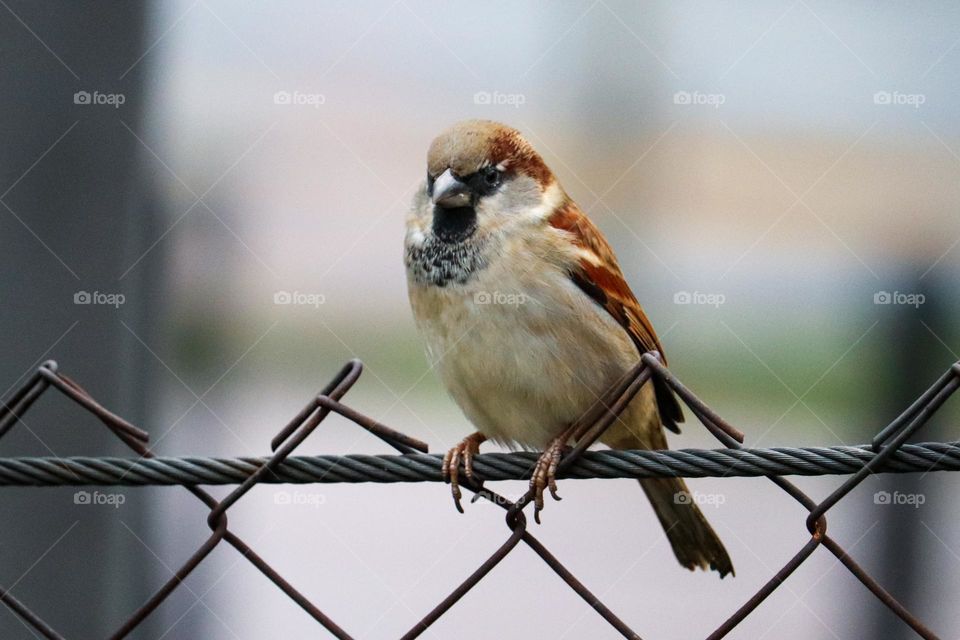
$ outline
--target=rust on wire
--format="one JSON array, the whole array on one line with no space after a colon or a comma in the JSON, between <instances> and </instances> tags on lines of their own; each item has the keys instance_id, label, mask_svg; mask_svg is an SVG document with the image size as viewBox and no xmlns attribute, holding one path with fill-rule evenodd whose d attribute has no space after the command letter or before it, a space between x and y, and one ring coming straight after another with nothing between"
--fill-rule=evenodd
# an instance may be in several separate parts
<instances>
[{"instance_id":1,"label":"rust on wire","mask_svg":"<svg viewBox=\"0 0 960 640\"><path fill-rule=\"evenodd\" d=\"M154 594L117 627L110 640L126 638L164 602L222 541L230 545L335 638L349 640L353 637L287 581L228 526L227 511L253 487L266 478L277 481L276 469L313 433L330 413L338 414L376 436L402 454L427 453L427 444L382 424L342 403L342 399L360 377L363 364L353 359L270 441L271 455L222 500L218 500L194 484L181 485L209 508L207 523L212 533ZM811 538L763 586L709 635L708 640L723 638L754 611L822 545L872 593L919 636L928 640L939 638L878 583L827 532L826 513L870 475L878 471L927 421L960 386L960 363L955 364L897 418L875 436L871 445L876 454L819 504L778 474L767 477L809 511L805 524ZM513 502L491 490L481 481L464 478L460 485L475 493L474 500L485 499L504 509L509 535L501 546L401 637L410 640L425 632L522 543L538 555L560 578L624 638L642 638L583 584L528 529L524 509L534 500L532 489ZM724 447L741 450L745 435L722 418L663 365L658 353L649 352L571 427L576 444L559 462L559 470L569 468L612 424L642 386L655 376L667 384L704 426ZM141 459L153 458L148 433L106 409L74 381L59 372L56 362L46 361L0 407L0 437L9 432L51 386L97 419ZM33 630L50 640L61 640L65 637L0 585L0 601Z\"/></svg>"}]
</instances>

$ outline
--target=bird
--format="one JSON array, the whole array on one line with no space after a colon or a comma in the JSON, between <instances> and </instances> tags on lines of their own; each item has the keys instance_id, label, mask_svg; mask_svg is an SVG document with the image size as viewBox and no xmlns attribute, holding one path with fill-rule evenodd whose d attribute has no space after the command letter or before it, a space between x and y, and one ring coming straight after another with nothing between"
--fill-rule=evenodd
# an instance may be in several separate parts
<instances>
[{"instance_id":1,"label":"bird","mask_svg":"<svg viewBox=\"0 0 960 640\"><path fill-rule=\"evenodd\" d=\"M557 499L555 475L558 462L573 443L575 426L593 404L636 366L644 352L656 352L665 360L659 338L626 281L613 250L599 229L567 194L541 156L517 129L490 120L465 120L442 131L428 147L426 179L416 190L405 223L404 254L409 298L416 326L424 341L429 362L448 393L477 430L445 454L442 471L461 513L460 467L467 478L473 480L473 457L487 439L509 448L542 451L531 479L538 522L545 488ZM715 570L722 577L735 572L727 551L680 478L652 478L639 480L682 567ZM684 415L672 390L656 375L645 384L599 441L613 449L667 449L665 429L678 432Z\"/></svg>"}]
</instances>

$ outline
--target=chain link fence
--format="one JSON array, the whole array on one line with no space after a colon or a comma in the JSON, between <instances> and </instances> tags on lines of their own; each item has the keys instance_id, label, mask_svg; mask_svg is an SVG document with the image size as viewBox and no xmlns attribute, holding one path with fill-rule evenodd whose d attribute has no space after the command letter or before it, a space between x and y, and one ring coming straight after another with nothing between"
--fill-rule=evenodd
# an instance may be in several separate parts
<instances>
[{"instance_id":1,"label":"chain link fence","mask_svg":"<svg viewBox=\"0 0 960 640\"><path fill-rule=\"evenodd\" d=\"M821 546L829 551L873 594L923 639L939 638L878 583L827 532L826 513L872 473L960 470L960 443L905 444L960 386L960 363L955 364L900 415L876 435L868 446L843 447L744 449L743 434L719 416L663 366L656 353L646 353L634 369L580 418L585 434L559 464L558 477L601 478L766 476L809 511L805 524L811 538L779 571L707 637L712 640L727 636ZM180 485L208 507L209 537L149 599L118 626L111 639L126 638L170 596L215 547L226 541L336 639L355 638L286 580L228 526L227 512L257 483L417 482L442 481L441 456L428 454L426 444L382 424L341 402L363 371L360 361L352 361L271 440L272 456L257 458L159 458L148 447L148 434L100 405L78 384L59 372L55 361L44 362L0 407L0 437L8 433L48 389L53 388L96 417L138 457L134 458L0 458L0 486L105 485ZM401 637L406 640L420 636L521 543L532 549L566 584L625 638L642 638L603 603L529 531L524 511L533 499L532 490L514 502L484 486L484 480L528 479L536 460L536 453L482 454L474 462L475 481L463 479L461 485L504 509L509 535L500 547ZM707 450L587 452L646 382L655 375L664 380L725 449ZM332 413L337 413L383 440L400 453L392 456L359 455L300 457L290 455ZM782 476L842 474L851 475L822 502L815 502ZM36 632L52 640L66 637L1 585L0 600ZM239 485L219 502L197 485L235 484Z\"/></svg>"}]
</instances>

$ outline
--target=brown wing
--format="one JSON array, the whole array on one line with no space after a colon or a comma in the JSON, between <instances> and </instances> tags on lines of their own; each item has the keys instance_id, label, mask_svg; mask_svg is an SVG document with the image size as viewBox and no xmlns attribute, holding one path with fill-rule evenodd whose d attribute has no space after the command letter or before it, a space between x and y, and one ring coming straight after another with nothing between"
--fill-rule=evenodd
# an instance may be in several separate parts
<instances>
[{"instance_id":1,"label":"brown wing","mask_svg":"<svg viewBox=\"0 0 960 640\"><path fill-rule=\"evenodd\" d=\"M614 318L628 333L640 353L656 350L667 363L662 347L652 325L640 306L625 280L612 249L596 226L582 213L575 203L568 201L551 216L549 221L552 226L572 234L575 243L587 253L570 271L570 276L574 283ZM654 387L662 424L673 432L680 433L677 424L684 420L681 408L671 389L661 379L654 377Z\"/></svg>"}]
</instances>

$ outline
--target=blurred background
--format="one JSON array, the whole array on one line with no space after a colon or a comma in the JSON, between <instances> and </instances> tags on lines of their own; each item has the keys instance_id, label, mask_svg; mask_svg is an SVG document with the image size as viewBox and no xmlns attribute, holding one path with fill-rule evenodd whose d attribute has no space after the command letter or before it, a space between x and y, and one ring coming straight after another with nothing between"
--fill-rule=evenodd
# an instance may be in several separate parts
<instances>
[{"instance_id":1,"label":"blurred background","mask_svg":"<svg viewBox=\"0 0 960 640\"><path fill-rule=\"evenodd\" d=\"M17 386L44 359L52 358L110 408L148 430L160 455L266 455L270 439L350 357L367 364L348 404L443 451L472 430L428 367L408 309L401 250L405 208L422 179L427 144L444 127L468 116L501 120L522 130L614 246L631 285L660 333L674 373L758 446L860 444L889 422L959 356L957 273L960 266L960 7L953 3L637 3L602 0L581 3L295 2L32 3L0 0L0 124L5 144L0 160L1 391ZM396 638L434 606L508 536L501 510L478 502L457 515L444 485L257 487L230 511L231 527L310 599L357 638ZM800 505L762 478L691 481L733 558L738 576L724 580L679 568L650 509L633 481L564 481L562 503L549 503L537 535L587 586L645 638L703 638L756 591L808 538ZM202 506L182 489L110 489L114 505L75 504L74 489L1 490L0 583L70 637L105 637L179 566L209 533ZM944 637L960 634L960 615L951 600L960 585L960 540L954 477L872 477L830 512L830 533L904 604ZM326 637L322 629L225 544L134 634L136 638ZM427 638L613 638L619 636L532 553L519 548L423 636ZM736 638L911 638L913 633L821 549L731 635ZM2 443L2 455L125 455L103 427L50 395ZM332 416L298 453L388 453L386 446L346 421ZM949 403L919 439L952 439L956 406ZM690 421L671 447L716 447L703 428ZM35 638L10 610L0 610L0 638ZM815 500L828 495L840 478L798 479ZM876 504L882 490L914 497L913 504ZM524 483L502 483L496 490L517 496Z\"/></svg>"}]
</instances>

